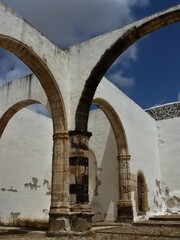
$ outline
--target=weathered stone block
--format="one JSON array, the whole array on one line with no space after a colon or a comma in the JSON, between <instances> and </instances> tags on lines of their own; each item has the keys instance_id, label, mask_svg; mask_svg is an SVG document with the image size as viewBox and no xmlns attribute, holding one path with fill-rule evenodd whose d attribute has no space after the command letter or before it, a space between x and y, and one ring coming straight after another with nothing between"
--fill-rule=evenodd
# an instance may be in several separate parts
<instances>
[{"instance_id":1,"label":"weathered stone block","mask_svg":"<svg viewBox=\"0 0 180 240\"><path fill-rule=\"evenodd\" d=\"M74 231L81 232L86 231L91 229L92 225L92 221L90 219L82 217L76 216L74 216L71 220L71 230Z\"/></svg>"}]
</instances>

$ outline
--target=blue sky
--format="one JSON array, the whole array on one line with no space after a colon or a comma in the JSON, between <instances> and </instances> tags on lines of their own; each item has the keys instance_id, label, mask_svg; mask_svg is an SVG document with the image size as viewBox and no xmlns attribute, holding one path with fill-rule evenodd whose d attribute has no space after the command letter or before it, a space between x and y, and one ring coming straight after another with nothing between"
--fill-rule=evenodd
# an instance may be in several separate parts
<instances>
[{"instance_id":1,"label":"blue sky","mask_svg":"<svg viewBox=\"0 0 180 240\"><path fill-rule=\"evenodd\" d=\"M86 40L90 38L121 27L129 23L170 7L179 4L179 0L113 0L19 0L2 0L8 5L21 15L50 39L56 43L60 47L67 47ZM152 106L180 100L180 23L176 23L150 34L135 44L123 54L109 70L105 76L116 85L139 105L143 108L148 108ZM5 51L0 50L0 84L29 73L29 69L23 64Z\"/></svg>"},{"instance_id":2,"label":"blue sky","mask_svg":"<svg viewBox=\"0 0 180 240\"><path fill-rule=\"evenodd\" d=\"M128 66L123 68L122 63L119 64L119 69L123 69L124 76L134 79L134 83L130 88L122 87L120 88L135 101L139 105L144 108L148 108L155 105L160 105L165 103L172 102L180 100L180 23L176 23L161 29L150 34L136 43L138 51L137 56ZM136 19L140 19L147 16L180 3L179 1L172 1L164 0L162 1L150 1L149 5L143 9L136 8L133 13L137 16ZM111 72L114 71L116 72L116 68L112 69L111 67Z\"/></svg>"}]
</instances>

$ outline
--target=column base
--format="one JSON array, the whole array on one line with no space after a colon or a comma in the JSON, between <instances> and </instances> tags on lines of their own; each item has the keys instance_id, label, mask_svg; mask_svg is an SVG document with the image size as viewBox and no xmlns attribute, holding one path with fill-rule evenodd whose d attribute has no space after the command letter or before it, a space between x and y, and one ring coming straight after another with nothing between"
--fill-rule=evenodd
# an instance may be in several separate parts
<instances>
[{"instance_id":1,"label":"column base","mask_svg":"<svg viewBox=\"0 0 180 240\"><path fill-rule=\"evenodd\" d=\"M91 233L92 225L92 221L93 213L91 212L70 212L68 213L49 213L49 229L47 233L48 236L52 236L71 235L86 235Z\"/></svg>"},{"instance_id":2,"label":"column base","mask_svg":"<svg viewBox=\"0 0 180 240\"><path fill-rule=\"evenodd\" d=\"M70 222L72 231L82 232L83 231L91 230L92 228L92 218L94 215L92 211L92 208L90 204L73 204L75 205L70 205Z\"/></svg>"},{"instance_id":3,"label":"column base","mask_svg":"<svg viewBox=\"0 0 180 240\"><path fill-rule=\"evenodd\" d=\"M117 206L118 214L117 218L117 222L128 223L132 223L133 221L133 210L132 205L131 203L123 202L118 202Z\"/></svg>"},{"instance_id":4,"label":"column base","mask_svg":"<svg viewBox=\"0 0 180 240\"><path fill-rule=\"evenodd\" d=\"M47 231L48 236L54 236L67 234L70 230L69 215L68 213L49 213L49 228L48 233Z\"/></svg>"}]
</instances>

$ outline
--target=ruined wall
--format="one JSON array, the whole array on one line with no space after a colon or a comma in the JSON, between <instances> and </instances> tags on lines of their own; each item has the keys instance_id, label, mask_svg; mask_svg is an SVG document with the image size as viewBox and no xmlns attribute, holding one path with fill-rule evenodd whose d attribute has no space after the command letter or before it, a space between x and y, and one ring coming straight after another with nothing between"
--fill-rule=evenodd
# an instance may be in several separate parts
<instances>
[{"instance_id":1,"label":"ruined wall","mask_svg":"<svg viewBox=\"0 0 180 240\"><path fill-rule=\"evenodd\" d=\"M0 221L7 222L15 221L17 218L22 219L48 219L48 215L50 204L50 186L51 178L52 146L52 120L46 117L33 112L27 109L24 109L19 112L11 119L0 140L0 216Z\"/></svg>"},{"instance_id":2,"label":"ruined wall","mask_svg":"<svg viewBox=\"0 0 180 240\"><path fill-rule=\"evenodd\" d=\"M50 192L52 140L52 120L25 109L16 114L10 121L0 141L1 170L0 177L0 190L1 220L9 221L18 216L20 218L40 218L47 219L50 202ZM146 180L148 191L148 206L150 210L148 214L160 213L162 209L159 183L160 179L160 174L157 141L157 130L156 121L153 119L143 110L108 81L104 79L97 92L96 97L102 98L111 104L119 116L125 131L129 152L131 156L130 165L132 176L132 199L135 219L137 219L136 212L136 190L137 174L140 169L143 173ZM116 205L119 198L118 179L117 146L113 132L107 118L101 110L93 110L90 114L88 130L93 134L90 140L90 199L92 203L95 214L94 221L105 220L116 220L117 212Z\"/></svg>"},{"instance_id":3,"label":"ruined wall","mask_svg":"<svg viewBox=\"0 0 180 240\"><path fill-rule=\"evenodd\" d=\"M180 136L179 132L180 126L180 117L174 117L174 118L163 120L157 121L159 140L159 151L160 161L162 185L162 191L163 189L166 204L167 210L171 212L174 211L180 211Z\"/></svg>"}]
</instances>

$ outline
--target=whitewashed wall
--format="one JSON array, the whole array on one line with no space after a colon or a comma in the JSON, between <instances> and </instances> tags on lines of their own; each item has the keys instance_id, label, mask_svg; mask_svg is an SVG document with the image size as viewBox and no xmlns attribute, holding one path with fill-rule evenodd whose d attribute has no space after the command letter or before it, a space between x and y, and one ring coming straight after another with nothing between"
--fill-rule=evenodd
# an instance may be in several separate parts
<instances>
[{"instance_id":1,"label":"whitewashed wall","mask_svg":"<svg viewBox=\"0 0 180 240\"><path fill-rule=\"evenodd\" d=\"M179 132L180 126L180 117L176 117L178 118L175 118L164 120L157 121L159 137L159 150L160 160L161 174L162 186L162 190L166 189L165 193L167 208L173 209L174 211L179 209L180 211L180 133L179 135L180 131Z\"/></svg>"},{"instance_id":2,"label":"whitewashed wall","mask_svg":"<svg viewBox=\"0 0 180 240\"><path fill-rule=\"evenodd\" d=\"M17 217L25 219L47 219L50 205L50 193L51 171L52 149L52 120L48 118L33 112L27 109L24 109L19 112L11 119L0 140L0 220L6 222L11 221Z\"/></svg>"},{"instance_id":3,"label":"whitewashed wall","mask_svg":"<svg viewBox=\"0 0 180 240\"><path fill-rule=\"evenodd\" d=\"M10 121L0 141L1 170L0 179L0 193L1 219L6 221L11 217L11 213L20 213L20 217L25 218L46 218L50 204L50 199L48 187L50 186L52 142L52 124L51 119L42 116L28 110L24 109L14 116ZM131 157L130 165L132 174L137 174L138 170L142 170L145 176L148 188L148 201L150 209L149 214L160 213L161 209L161 196L158 191L158 182L160 178L157 131L156 122L138 106L109 82L104 79L98 90L96 97L100 97L109 102L119 115L126 133L129 150ZM93 134L90 141L90 148L92 151L90 155L90 197L95 214L94 220L116 220L116 204L119 198L118 193L117 150L114 134L106 117L101 110L95 110L90 112L89 125L89 129ZM134 212L135 220L136 218L136 209L134 197L134 193L132 193ZM95 181L98 181L97 190L98 194L94 194ZM96 178L95 167L97 172L97 180Z\"/></svg>"},{"instance_id":4,"label":"whitewashed wall","mask_svg":"<svg viewBox=\"0 0 180 240\"><path fill-rule=\"evenodd\" d=\"M29 100L33 100L38 102L46 106L48 103L47 97L40 83L34 74L31 74L24 77L17 79L16 80L0 86L0 117L10 108L15 104L16 104L23 101Z\"/></svg>"},{"instance_id":5,"label":"whitewashed wall","mask_svg":"<svg viewBox=\"0 0 180 240\"><path fill-rule=\"evenodd\" d=\"M1 170L0 179L0 193L1 219L6 221L11 217L11 213L20 213L19 217L26 218L46 218L50 204L50 198L47 187L50 186L52 142L52 124L51 119L42 116L28 110L24 109L14 116L10 121L0 141ZM106 80L104 80L95 97L102 97L112 105L119 115L125 130L130 154L132 158L130 164L132 174L137 174L137 170L142 170L145 176L148 188L148 201L151 214L160 212L160 195L156 196L158 189L156 180L160 181L160 174L157 141L157 132L156 123L153 119L131 100ZM89 129L93 134L90 141L90 148L92 152L90 155L90 197L95 214L94 220L115 220L117 215L116 206L119 197L118 188L117 149L114 134L106 117L101 110L95 110L90 112L89 125ZM134 214L136 211L134 194L132 194L134 209ZM94 187L97 180L97 194L94 194ZM111 93L108 98L107 89L111 89ZM36 182L38 180L36 187Z\"/></svg>"},{"instance_id":6,"label":"whitewashed wall","mask_svg":"<svg viewBox=\"0 0 180 240\"><path fill-rule=\"evenodd\" d=\"M148 214L152 214L161 212L162 208L161 203L161 196L159 195L159 191L157 181L160 181L160 170L159 163L158 142L156 121L151 117L142 109L129 98L118 89L114 85L104 78L99 86L96 93L95 98L101 98L105 100L111 104L118 114L124 128L127 139L128 146L131 157L130 166L132 174L136 174L140 169L144 174L148 188L148 204L151 210ZM134 205L134 213L136 212L135 205L134 194L132 194L132 197ZM134 216L136 220L136 213Z\"/></svg>"}]
</instances>

